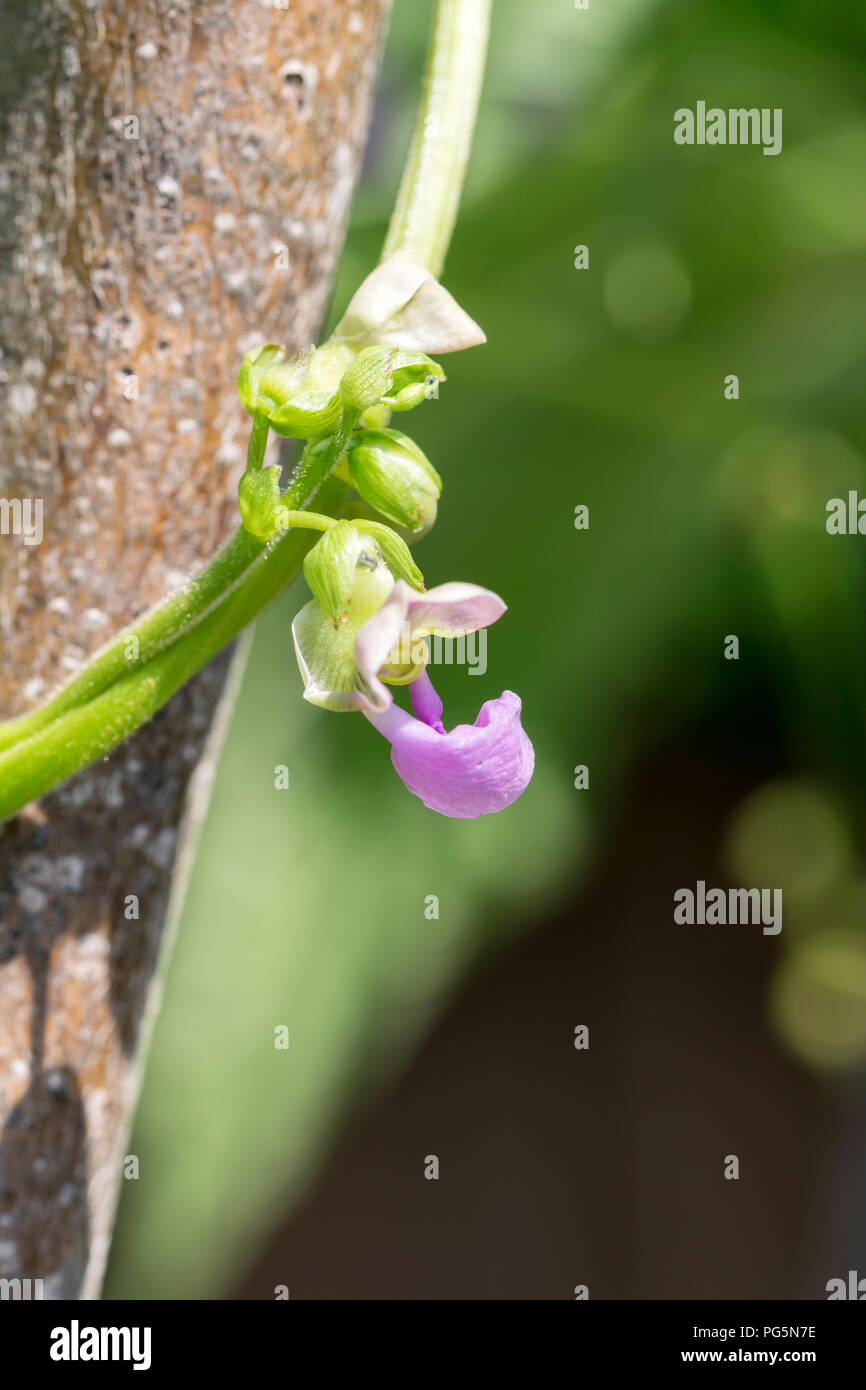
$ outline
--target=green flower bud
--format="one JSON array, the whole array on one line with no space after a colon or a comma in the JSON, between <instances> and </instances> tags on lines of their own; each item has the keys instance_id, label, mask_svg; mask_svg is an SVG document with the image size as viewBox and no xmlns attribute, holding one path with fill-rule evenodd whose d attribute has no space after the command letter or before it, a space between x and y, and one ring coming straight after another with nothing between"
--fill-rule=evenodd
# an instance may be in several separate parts
<instances>
[{"instance_id":1,"label":"green flower bud","mask_svg":"<svg viewBox=\"0 0 866 1390\"><path fill-rule=\"evenodd\" d=\"M336 625L351 618L352 626L359 626L381 606L393 587L394 578L385 564L379 547L373 539L359 530L352 522L344 520L338 522L321 536L304 560L304 576L319 606Z\"/></svg>"},{"instance_id":2,"label":"green flower bud","mask_svg":"<svg viewBox=\"0 0 866 1390\"><path fill-rule=\"evenodd\" d=\"M362 498L382 515L416 536L420 532L429 530L435 519L442 484L439 476L419 447L407 436L393 429L361 431L349 449L349 467L353 484Z\"/></svg>"},{"instance_id":3,"label":"green flower bud","mask_svg":"<svg viewBox=\"0 0 866 1390\"><path fill-rule=\"evenodd\" d=\"M423 353L382 346L371 346L361 351L343 376L340 389L343 400L347 406L361 412L372 409L380 403L392 409L400 411L410 409L438 393L438 383L445 378L444 370Z\"/></svg>"},{"instance_id":4,"label":"green flower bud","mask_svg":"<svg viewBox=\"0 0 866 1390\"><path fill-rule=\"evenodd\" d=\"M438 383L435 377L430 377L429 382L433 383L432 387L428 386L427 382L408 385L392 398L388 398L390 409L396 412L403 412L413 409L427 400L435 398L438 393Z\"/></svg>"},{"instance_id":5,"label":"green flower bud","mask_svg":"<svg viewBox=\"0 0 866 1390\"><path fill-rule=\"evenodd\" d=\"M271 410L283 404L303 387L309 373L309 366L313 348L308 348L291 359L287 359L283 346L268 343L248 353L241 366L238 381L238 390L242 405L248 413L253 414L259 409L269 416Z\"/></svg>"},{"instance_id":6,"label":"green flower bud","mask_svg":"<svg viewBox=\"0 0 866 1390\"><path fill-rule=\"evenodd\" d=\"M280 469L278 465L271 465L247 472L241 477L238 490L238 504L244 528L259 540L268 541L281 527L282 515L285 511L280 497Z\"/></svg>"},{"instance_id":7,"label":"green flower bud","mask_svg":"<svg viewBox=\"0 0 866 1390\"><path fill-rule=\"evenodd\" d=\"M435 399L438 395L439 382L446 379L444 371L439 364L423 354L400 350L395 359L391 384L382 399L393 411L400 412L412 409L426 400Z\"/></svg>"},{"instance_id":8,"label":"green flower bud","mask_svg":"<svg viewBox=\"0 0 866 1390\"><path fill-rule=\"evenodd\" d=\"M309 347L291 359L286 359L284 350L277 345L267 344L247 355L241 367L238 388L242 404L249 413L263 415L276 433L285 437L312 438L332 432L339 422L342 407L337 386L347 361L347 348L337 348L331 353Z\"/></svg>"}]
</instances>

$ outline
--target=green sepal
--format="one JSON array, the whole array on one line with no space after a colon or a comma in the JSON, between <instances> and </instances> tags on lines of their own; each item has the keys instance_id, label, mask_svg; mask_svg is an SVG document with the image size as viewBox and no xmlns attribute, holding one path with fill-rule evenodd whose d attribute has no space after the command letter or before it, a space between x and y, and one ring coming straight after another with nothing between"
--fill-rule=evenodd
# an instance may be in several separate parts
<instances>
[{"instance_id":1,"label":"green sepal","mask_svg":"<svg viewBox=\"0 0 866 1390\"><path fill-rule=\"evenodd\" d=\"M239 396L244 409L254 415L257 408L258 383L268 368L285 360L285 353L283 348L275 344L267 343L250 352L244 357L239 373L237 387Z\"/></svg>"},{"instance_id":2,"label":"green sepal","mask_svg":"<svg viewBox=\"0 0 866 1390\"><path fill-rule=\"evenodd\" d=\"M286 403L268 415L269 422L274 432L281 436L302 439L317 438L332 433L340 419L342 408L338 393L318 390L300 392Z\"/></svg>"},{"instance_id":3,"label":"green sepal","mask_svg":"<svg viewBox=\"0 0 866 1390\"><path fill-rule=\"evenodd\" d=\"M261 410L269 419L273 410L278 408L302 388L307 378L313 349L308 347L292 358L287 360L285 350L281 345L266 343L247 354L242 363L238 379L238 393L244 409L252 415Z\"/></svg>"},{"instance_id":4,"label":"green sepal","mask_svg":"<svg viewBox=\"0 0 866 1390\"><path fill-rule=\"evenodd\" d=\"M346 405L360 413L377 405L390 387L393 379L393 365L399 351L392 347L371 346L361 351L343 375L340 385L340 395Z\"/></svg>"},{"instance_id":5,"label":"green sepal","mask_svg":"<svg viewBox=\"0 0 866 1390\"><path fill-rule=\"evenodd\" d=\"M388 706L381 693L373 689L358 668L355 655L355 643L360 624L350 619L342 621L332 619L315 600L310 600L297 614L291 626L297 658L304 682L304 698L319 707L335 711L349 711L364 708L382 710Z\"/></svg>"},{"instance_id":6,"label":"green sepal","mask_svg":"<svg viewBox=\"0 0 866 1390\"><path fill-rule=\"evenodd\" d=\"M424 590L423 575L414 560L407 544L392 528L380 522L369 519L354 520L350 523L375 541L385 562L395 578L402 578L419 592Z\"/></svg>"},{"instance_id":7,"label":"green sepal","mask_svg":"<svg viewBox=\"0 0 866 1390\"><path fill-rule=\"evenodd\" d=\"M360 564L371 570L381 563L379 548L371 538L361 533L350 521L340 520L321 536L305 558L303 568L305 578L318 604L331 619L341 622L348 614Z\"/></svg>"},{"instance_id":8,"label":"green sepal","mask_svg":"<svg viewBox=\"0 0 866 1390\"><path fill-rule=\"evenodd\" d=\"M280 515L284 510L281 502L279 465L274 464L258 469L245 472L241 477L238 489L238 504L244 529L261 541L268 541L280 528Z\"/></svg>"}]
</instances>

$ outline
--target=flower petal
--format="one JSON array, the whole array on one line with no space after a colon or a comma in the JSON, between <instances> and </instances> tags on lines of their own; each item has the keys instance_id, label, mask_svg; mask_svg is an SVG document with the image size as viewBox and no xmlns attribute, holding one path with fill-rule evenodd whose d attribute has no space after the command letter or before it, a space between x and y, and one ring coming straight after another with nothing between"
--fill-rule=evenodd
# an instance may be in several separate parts
<instances>
[{"instance_id":1,"label":"flower petal","mask_svg":"<svg viewBox=\"0 0 866 1390\"><path fill-rule=\"evenodd\" d=\"M506 612L506 605L497 594L480 586L453 580L422 593L409 591L408 616L413 636L431 634L446 637L457 637L490 626Z\"/></svg>"},{"instance_id":2,"label":"flower petal","mask_svg":"<svg viewBox=\"0 0 866 1390\"><path fill-rule=\"evenodd\" d=\"M486 342L483 330L460 307L451 295L430 273L425 266L405 251L399 251L383 262L366 278L353 297L334 334L334 340L377 344L427 353L446 353Z\"/></svg>"},{"instance_id":3,"label":"flower petal","mask_svg":"<svg viewBox=\"0 0 866 1390\"><path fill-rule=\"evenodd\" d=\"M426 635L457 637L490 625L506 611L506 606L498 595L477 585L460 582L450 582L421 593L412 589L404 580L398 580L384 604L359 630L355 642L355 661L364 681L375 689L376 675L399 643L405 661L415 660L412 654L416 645Z\"/></svg>"},{"instance_id":4,"label":"flower petal","mask_svg":"<svg viewBox=\"0 0 866 1390\"><path fill-rule=\"evenodd\" d=\"M402 580L398 580L385 603L358 631L354 645L354 660L361 679L373 689L380 685L376 674L385 663L404 632L408 602L402 591L410 594L414 591Z\"/></svg>"},{"instance_id":5,"label":"flower petal","mask_svg":"<svg viewBox=\"0 0 866 1390\"><path fill-rule=\"evenodd\" d=\"M430 809L453 818L473 818L504 809L518 798L528 785L534 770L534 749L520 722L521 704L519 697L508 690L497 699L486 701L473 725L459 725L447 733L432 727L393 704L383 715L368 715L372 723L392 744L392 763L404 783Z\"/></svg>"}]
</instances>

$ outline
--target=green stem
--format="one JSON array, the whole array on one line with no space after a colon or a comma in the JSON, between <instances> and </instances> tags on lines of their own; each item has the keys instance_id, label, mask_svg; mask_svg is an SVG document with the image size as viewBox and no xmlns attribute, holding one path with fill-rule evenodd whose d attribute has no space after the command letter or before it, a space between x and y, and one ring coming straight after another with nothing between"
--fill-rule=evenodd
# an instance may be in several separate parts
<instances>
[{"instance_id":1,"label":"green stem","mask_svg":"<svg viewBox=\"0 0 866 1390\"><path fill-rule=\"evenodd\" d=\"M92 700L115 682L142 667L196 624L230 591L265 548L264 542L255 539L241 527L210 563L188 584L121 631L110 643L95 655L81 673L60 690L55 697L27 715L0 724L0 752L31 736L63 714ZM287 524L291 527L304 526L323 531L333 524L333 519L315 513L289 511ZM291 488L285 495L286 502L291 500Z\"/></svg>"},{"instance_id":2,"label":"green stem","mask_svg":"<svg viewBox=\"0 0 866 1390\"><path fill-rule=\"evenodd\" d=\"M456 219L477 113L485 62L492 0L438 0L422 95L401 186L384 247L382 259L400 249L410 252L436 276L440 276Z\"/></svg>"},{"instance_id":3,"label":"green stem","mask_svg":"<svg viewBox=\"0 0 866 1390\"><path fill-rule=\"evenodd\" d=\"M262 469L270 426L267 417L259 411L254 414L253 423L248 444L247 463L247 471Z\"/></svg>"},{"instance_id":4,"label":"green stem","mask_svg":"<svg viewBox=\"0 0 866 1390\"><path fill-rule=\"evenodd\" d=\"M304 509L312 499L316 491L337 465L346 449L359 415L358 411L345 408L334 433L325 440L316 442L305 449L299 467L283 498L284 505Z\"/></svg>"},{"instance_id":5,"label":"green stem","mask_svg":"<svg viewBox=\"0 0 866 1390\"><path fill-rule=\"evenodd\" d=\"M186 681L203 667L253 619L296 576L315 537L297 530L289 530L252 564L237 587L171 646L157 654L144 668L128 673L84 705L68 710L39 731L0 754L0 819L7 817L66 778L104 756L149 719ZM338 511L345 498L346 486L334 479L323 490L322 502Z\"/></svg>"},{"instance_id":6,"label":"green stem","mask_svg":"<svg viewBox=\"0 0 866 1390\"><path fill-rule=\"evenodd\" d=\"M91 700L116 681L143 665L181 635L229 591L265 546L240 527L221 551L190 582L124 629L93 657L86 667L53 698L29 714L0 724L0 750L7 748L45 727L60 715Z\"/></svg>"}]
</instances>

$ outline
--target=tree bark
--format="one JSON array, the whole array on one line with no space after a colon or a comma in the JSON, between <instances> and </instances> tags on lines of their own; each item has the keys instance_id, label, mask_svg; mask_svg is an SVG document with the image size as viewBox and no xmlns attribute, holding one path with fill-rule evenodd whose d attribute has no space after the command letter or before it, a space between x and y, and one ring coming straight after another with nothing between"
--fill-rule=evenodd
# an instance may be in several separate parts
<instances>
[{"instance_id":1,"label":"tree bark","mask_svg":"<svg viewBox=\"0 0 866 1390\"><path fill-rule=\"evenodd\" d=\"M293 350L316 338L365 136L386 0L33 0L17 14L0 14L0 401L6 424L0 444L0 499L42 501L42 536L0 535L0 717L20 713L51 693L114 631L186 578L232 530L248 425L234 392L241 355L258 341L280 340ZM42 1279L45 1298L98 1297L115 1209L137 1080L190 779L202 761L229 665L225 655L182 690L150 724L108 758L30 807L0 829L0 1277Z\"/></svg>"}]
</instances>

